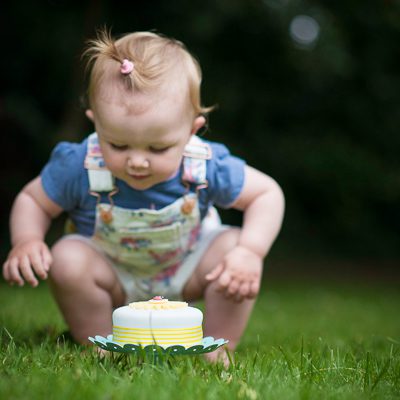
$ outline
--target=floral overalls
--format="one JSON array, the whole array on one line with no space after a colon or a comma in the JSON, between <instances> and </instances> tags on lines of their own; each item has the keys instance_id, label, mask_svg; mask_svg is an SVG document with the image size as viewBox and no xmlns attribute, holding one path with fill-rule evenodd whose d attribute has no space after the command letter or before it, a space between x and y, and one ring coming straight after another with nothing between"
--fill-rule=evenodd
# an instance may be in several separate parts
<instances>
[{"instance_id":1,"label":"floral overalls","mask_svg":"<svg viewBox=\"0 0 400 400\"><path fill-rule=\"evenodd\" d=\"M197 191L207 186L206 173L206 161L211 158L211 150L210 146L194 135L185 148L183 160L183 168L182 181L189 189L190 185L197 187L195 192L189 192L169 205L159 210L143 208L134 210L120 207L113 204L112 195L117 192L111 172L106 168L99 144L97 134L93 132L88 139L88 146L85 161L85 167L88 171L90 193L97 196L96 219L93 240L110 258L117 265L140 279L148 288L149 293L155 282L159 285L168 285L169 278L175 274L188 254L193 250L198 240L201 226L201 222ZM101 203L100 192L108 192L109 203Z\"/></svg>"}]
</instances>

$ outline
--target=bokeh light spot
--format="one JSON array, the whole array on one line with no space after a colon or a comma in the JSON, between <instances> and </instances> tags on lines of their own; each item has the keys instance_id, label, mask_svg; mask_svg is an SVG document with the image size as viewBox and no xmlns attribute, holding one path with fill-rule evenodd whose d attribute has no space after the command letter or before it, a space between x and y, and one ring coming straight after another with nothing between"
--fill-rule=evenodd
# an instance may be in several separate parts
<instances>
[{"instance_id":1,"label":"bokeh light spot","mask_svg":"<svg viewBox=\"0 0 400 400\"><path fill-rule=\"evenodd\" d=\"M307 48L313 46L317 40L319 36L320 31L320 27L317 21L313 18L309 16L303 15L299 15L294 17L290 24L289 30L291 38L299 45Z\"/></svg>"}]
</instances>

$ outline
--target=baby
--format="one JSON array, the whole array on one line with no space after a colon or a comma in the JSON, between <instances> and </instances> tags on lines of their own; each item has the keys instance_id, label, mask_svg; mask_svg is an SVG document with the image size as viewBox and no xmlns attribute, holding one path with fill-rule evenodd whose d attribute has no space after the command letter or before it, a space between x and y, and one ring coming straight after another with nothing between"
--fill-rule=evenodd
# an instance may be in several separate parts
<instances>
[{"instance_id":1,"label":"baby","mask_svg":"<svg viewBox=\"0 0 400 400\"><path fill-rule=\"evenodd\" d=\"M224 145L200 139L196 134L206 123L205 115L212 110L202 106L200 97L201 71L199 65L181 42L151 32L135 32L115 40L103 29L96 39L89 42L86 52L90 74L88 93L89 108L85 113L94 124L96 130L81 143L59 142L39 176L28 183L16 197L10 217L12 248L3 266L3 276L10 284L38 286L38 279L49 279L51 290L74 339L80 343L87 343L88 336L109 334L112 330L111 317L113 309L132 301L146 300L156 295L192 301L203 298L205 302L204 335L228 339L230 351L236 347L243 333L260 287L263 261L280 229L284 208L284 198L279 185L271 178L231 154ZM51 222L64 211L69 215L69 231L50 250L43 240ZM245 212L241 229L222 224L214 207L234 208ZM212 360L219 356L217 351L207 356Z\"/></svg>"}]
</instances>

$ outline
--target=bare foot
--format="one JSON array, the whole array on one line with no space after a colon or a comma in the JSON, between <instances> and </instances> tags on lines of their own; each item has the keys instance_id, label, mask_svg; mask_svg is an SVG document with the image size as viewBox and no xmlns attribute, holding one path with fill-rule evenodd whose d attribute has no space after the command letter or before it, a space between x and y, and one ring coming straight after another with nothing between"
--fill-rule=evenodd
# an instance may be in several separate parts
<instances>
[{"instance_id":1,"label":"bare foot","mask_svg":"<svg viewBox=\"0 0 400 400\"><path fill-rule=\"evenodd\" d=\"M111 352L103 349L99 347L96 347L96 352L98 355L100 359L104 359L106 357L110 356Z\"/></svg>"},{"instance_id":2,"label":"bare foot","mask_svg":"<svg viewBox=\"0 0 400 400\"><path fill-rule=\"evenodd\" d=\"M215 352L207 353L204 355L206 360L212 363L222 363L226 370L229 367L232 359L233 362L233 353L228 350L228 349L224 347L221 347L214 351ZM229 355L228 357L228 353L229 351Z\"/></svg>"}]
</instances>

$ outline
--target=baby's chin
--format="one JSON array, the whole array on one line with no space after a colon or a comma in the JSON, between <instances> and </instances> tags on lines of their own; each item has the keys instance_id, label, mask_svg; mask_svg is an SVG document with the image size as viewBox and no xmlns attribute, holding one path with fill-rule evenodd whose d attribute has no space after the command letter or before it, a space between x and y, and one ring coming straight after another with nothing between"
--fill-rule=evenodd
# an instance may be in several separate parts
<instances>
[{"instance_id":1,"label":"baby's chin","mask_svg":"<svg viewBox=\"0 0 400 400\"><path fill-rule=\"evenodd\" d=\"M128 176L129 177L124 177L123 181L130 187L136 190L143 191L149 189L154 186L164 181L166 179L156 179L152 176L147 177L143 179L138 179Z\"/></svg>"},{"instance_id":2,"label":"baby's chin","mask_svg":"<svg viewBox=\"0 0 400 400\"><path fill-rule=\"evenodd\" d=\"M158 176L150 175L147 177L142 177L138 178L134 176L126 175L122 176L114 175L119 179L123 181L130 187L136 190L143 191L149 189L158 184L174 179L179 173L179 168L178 170L164 176Z\"/></svg>"},{"instance_id":3,"label":"baby's chin","mask_svg":"<svg viewBox=\"0 0 400 400\"><path fill-rule=\"evenodd\" d=\"M149 182L143 182L141 181L137 182L136 180L128 179L130 180L125 180L125 183L130 187L133 189L137 190L142 191L149 189L158 183L160 182L153 182L155 181Z\"/></svg>"}]
</instances>

